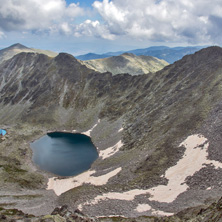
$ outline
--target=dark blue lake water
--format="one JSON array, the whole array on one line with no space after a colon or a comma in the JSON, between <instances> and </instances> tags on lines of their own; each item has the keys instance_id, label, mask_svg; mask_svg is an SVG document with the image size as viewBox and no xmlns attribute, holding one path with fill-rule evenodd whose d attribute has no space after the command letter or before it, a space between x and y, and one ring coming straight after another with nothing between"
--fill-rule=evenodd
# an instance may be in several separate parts
<instances>
[{"instance_id":1,"label":"dark blue lake water","mask_svg":"<svg viewBox=\"0 0 222 222\"><path fill-rule=\"evenodd\" d=\"M94 161L98 158L98 154L96 149L91 140L88 136L81 134L77 134L58 132L53 132L55 133L50 133L37 140L31 144L31 148L33 152L33 161L42 169L53 173L57 175L64 176L71 176L79 174L89 169Z\"/></svg>"}]
</instances>

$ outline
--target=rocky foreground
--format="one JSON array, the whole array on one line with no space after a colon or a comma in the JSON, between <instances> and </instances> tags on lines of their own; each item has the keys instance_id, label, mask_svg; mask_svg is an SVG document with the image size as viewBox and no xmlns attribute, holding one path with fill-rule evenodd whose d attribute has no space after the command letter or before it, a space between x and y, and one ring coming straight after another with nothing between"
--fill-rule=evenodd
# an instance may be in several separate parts
<instances>
[{"instance_id":1,"label":"rocky foreground","mask_svg":"<svg viewBox=\"0 0 222 222\"><path fill-rule=\"evenodd\" d=\"M212 203L209 207L203 207L191 208L180 212L173 216L167 217L156 217L154 216L150 217L146 216L142 216L137 218L133 218L111 217L108 218L104 217L99 218L93 217L88 217L78 210L73 211L75 212L70 211L66 205L64 206L55 208L53 212L49 215L47 215L36 217L32 215L24 214L23 212L16 209L8 209L0 208L0 221L8 221L12 222L16 221L35 222L83 222L112 222L116 221L123 222L181 222L185 221L190 222L218 222L222 221L222 198L216 202Z\"/></svg>"}]
</instances>

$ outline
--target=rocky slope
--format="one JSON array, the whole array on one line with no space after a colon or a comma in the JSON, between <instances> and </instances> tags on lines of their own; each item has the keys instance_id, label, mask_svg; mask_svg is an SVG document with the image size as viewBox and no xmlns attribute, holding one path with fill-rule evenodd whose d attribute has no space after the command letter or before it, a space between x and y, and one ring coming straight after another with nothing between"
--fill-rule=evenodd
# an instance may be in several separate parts
<instances>
[{"instance_id":1,"label":"rocky slope","mask_svg":"<svg viewBox=\"0 0 222 222\"><path fill-rule=\"evenodd\" d=\"M1 206L8 208L14 207L22 210L26 213L38 215L50 213L55 206L67 204L71 209L79 209L90 216L102 216L121 215L129 217L170 215L181 211L185 209L211 203L221 196L222 156L221 147L222 83L222 49L218 47L210 47L188 56L158 72L147 75L134 76L127 74L121 74L113 76L109 72L103 74L93 71L80 63L73 56L63 53L51 59L45 55L30 53L21 53L0 64L0 127L8 129L8 135L0 144L0 164ZM48 131L61 130L84 132L91 136L93 142L98 149L100 158L95 161L90 170L76 177L51 179L52 174L40 171L32 162L29 142L43 135ZM46 190L48 179L48 190Z\"/></svg>"},{"instance_id":2,"label":"rocky slope","mask_svg":"<svg viewBox=\"0 0 222 222\"><path fill-rule=\"evenodd\" d=\"M161 60L151 56L137 56L133 54L130 53L126 53L119 56L114 56L107 58L102 59L98 59L83 61L81 62L84 64L89 68L102 73L106 72L110 72L114 75L123 73L127 73L133 75L147 74L147 73L151 72L155 72L160 70L164 67L168 65L168 63L163 60Z\"/></svg>"}]
</instances>

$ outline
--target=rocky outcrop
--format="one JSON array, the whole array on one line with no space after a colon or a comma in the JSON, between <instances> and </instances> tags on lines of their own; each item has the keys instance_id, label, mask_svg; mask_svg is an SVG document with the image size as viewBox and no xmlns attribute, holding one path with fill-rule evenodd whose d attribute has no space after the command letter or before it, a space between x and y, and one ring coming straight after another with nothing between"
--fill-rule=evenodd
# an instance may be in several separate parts
<instances>
[{"instance_id":1,"label":"rocky outcrop","mask_svg":"<svg viewBox=\"0 0 222 222\"><path fill-rule=\"evenodd\" d=\"M0 217L1 221L11 221L9 222L16 221L37 222L39 221L44 222L65 222L69 221L70 222L97 222L99 221L95 218L89 217L83 214L78 210L73 211L72 213L68 208L68 206L64 205L65 206L58 207L54 209L52 213L47 215L36 217L33 215L26 214L19 210L15 209L8 209L0 208Z\"/></svg>"},{"instance_id":2,"label":"rocky outcrop","mask_svg":"<svg viewBox=\"0 0 222 222\"><path fill-rule=\"evenodd\" d=\"M103 217L99 218L93 217L89 217L78 210L73 211L75 212L70 211L67 205L55 208L52 213L47 215L36 217L33 215L26 214L21 211L14 209L8 209L0 208L0 217L1 221L20 221L35 222L39 221L44 222L54 222L61 221L68 222L66 221L75 222L112 222L116 221L121 222L173 222L181 222L185 221L190 222L197 222L201 221L206 222L218 222L222 220L222 197L217 201L216 201L210 205L204 207L202 206L194 208L190 208L180 212L174 216L168 217L154 217L156 216L150 217L143 216L136 218L126 218L114 216L112 217Z\"/></svg>"}]
</instances>

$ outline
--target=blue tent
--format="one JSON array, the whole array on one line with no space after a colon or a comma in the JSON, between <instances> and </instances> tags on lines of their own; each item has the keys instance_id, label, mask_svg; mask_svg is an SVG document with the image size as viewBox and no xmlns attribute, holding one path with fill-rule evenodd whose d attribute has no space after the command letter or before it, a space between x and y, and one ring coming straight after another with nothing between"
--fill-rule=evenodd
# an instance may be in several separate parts
<instances>
[{"instance_id":1,"label":"blue tent","mask_svg":"<svg viewBox=\"0 0 222 222\"><path fill-rule=\"evenodd\" d=\"M0 135L4 136L7 132L5 131L7 130L1 129L0 130Z\"/></svg>"}]
</instances>

